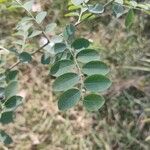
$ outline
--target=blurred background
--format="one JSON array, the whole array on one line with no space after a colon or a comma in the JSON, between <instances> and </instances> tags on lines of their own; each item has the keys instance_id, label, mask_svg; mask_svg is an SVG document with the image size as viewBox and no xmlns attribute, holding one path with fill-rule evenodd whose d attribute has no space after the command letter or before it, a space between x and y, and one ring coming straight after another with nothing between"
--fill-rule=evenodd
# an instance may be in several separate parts
<instances>
[{"instance_id":1,"label":"blurred background","mask_svg":"<svg viewBox=\"0 0 150 150\"><path fill-rule=\"evenodd\" d=\"M126 30L124 23L125 19L124 15L118 19L113 16L110 7L104 15L93 20L86 21L77 28L77 36L87 38L94 42L94 47L99 50L102 60L108 64L111 68L110 77L113 82L113 86L104 94L106 101L105 106L98 112L88 113L83 107L79 105L72 109L66 112L60 112L57 107L57 100L54 93L52 93L50 86L49 67L45 65L40 64L40 54L35 55L31 64L23 65L19 65L20 75L20 93L18 93L24 97L24 104L18 109L14 123L7 125L5 128L12 137L15 142L7 148L1 144L0 146L0 150L78 150L150 150L150 16L141 11L135 11L136 13L134 24L130 31ZM19 8L10 8L10 0L0 0L0 44L8 49L13 47L16 37L14 36L16 24L20 21L22 17L27 16L24 10ZM58 25L57 26L55 31L50 37L54 34L58 34L63 30L64 26L70 22L74 22L77 20L72 17L64 17L67 12L68 2L67 0L36 0L36 4L33 8L34 11L39 10L45 10L49 13L43 25L54 22ZM29 42L29 52L32 48L36 49L42 37L37 37L30 41ZM12 63L16 61L13 55L7 60ZM94 0L91 2L99 2L99 0ZM105 0L101 0L102 4L106 2Z\"/></svg>"}]
</instances>

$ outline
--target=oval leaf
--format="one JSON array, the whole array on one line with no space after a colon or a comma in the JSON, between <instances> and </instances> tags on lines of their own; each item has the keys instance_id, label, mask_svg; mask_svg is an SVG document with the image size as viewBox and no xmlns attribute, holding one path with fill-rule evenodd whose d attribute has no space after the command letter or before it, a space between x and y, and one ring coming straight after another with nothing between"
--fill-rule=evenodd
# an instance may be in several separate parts
<instances>
[{"instance_id":1,"label":"oval leaf","mask_svg":"<svg viewBox=\"0 0 150 150\"><path fill-rule=\"evenodd\" d=\"M111 85L111 81L106 77L102 75L93 75L88 77L87 77L84 82L85 86L89 91L96 92L100 92L104 91L110 87Z\"/></svg>"},{"instance_id":2,"label":"oval leaf","mask_svg":"<svg viewBox=\"0 0 150 150\"><path fill-rule=\"evenodd\" d=\"M72 40L74 37L75 31L76 29L74 25L70 24L66 26L64 30L63 35L64 39L67 40L72 41Z\"/></svg>"},{"instance_id":3,"label":"oval leaf","mask_svg":"<svg viewBox=\"0 0 150 150\"><path fill-rule=\"evenodd\" d=\"M19 54L19 58L21 62L27 63L31 61L32 59L31 55L30 54L26 52L23 52Z\"/></svg>"},{"instance_id":4,"label":"oval leaf","mask_svg":"<svg viewBox=\"0 0 150 150\"><path fill-rule=\"evenodd\" d=\"M54 31L54 30L57 26L57 24L55 23L51 23L47 25L45 31L46 33L50 33Z\"/></svg>"},{"instance_id":5,"label":"oval leaf","mask_svg":"<svg viewBox=\"0 0 150 150\"><path fill-rule=\"evenodd\" d=\"M12 109L13 110L17 108L18 106L22 104L22 97L20 96L14 96L12 97L7 100L6 101L4 104L4 106L8 109Z\"/></svg>"},{"instance_id":6,"label":"oval leaf","mask_svg":"<svg viewBox=\"0 0 150 150\"><path fill-rule=\"evenodd\" d=\"M7 83L13 80L17 80L18 72L18 70L11 70L13 71L8 71L6 74L6 79Z\"/></svg>"},{"instance_id":7,"label":"oval leaf","mask_svg":"<svg viewBox=\"0 0 150 150\"><path fill-rule=\"evenodd\" d=\"M88 111L96 111L102 107L104 105L105 101L103 97L99 95L95 94L90 94L85 97L84 98L83 104Z\"/></svg>"},{"instance_id":8,"label":"oval leaf","mask_svg":"<svg viewBox=\"0 0 150 150\"><path fill-rule=\"evenodd\" d=\"M124 9L122 5L117 3L115 5L114 3L112 10L113 8L113 11L117 18L118 18L124 14Z\"/></svg>"},{"instance_id":9,"label":"oval leaf","mask_svg":"<svg viewBox=\"0 0 150 150\"><path fill-rule=\"evenodd\" d=\"M95 14L99 14L104 12L104 8L103 5L99 4L95 4L97 5L92 6L94 5L90 6L89 6L88 10L90 10L88 11Z\"/></svg>"},{"instance_id":10,"label":"oval leaf","mask_svg":"<svg viewBox=\"0 0 150 150\"><path fill-rule=\"evenodd\" d=\"M23 4L23 7L28 11L30 11L31 10L34 3L34 1L32 0L28 1L27 2Z\"/></svg>"},{"instance_id":11,"label":"oval leaf","mask_svg":"<svg viewBox=\"0 0 150 150\"><path fill-rule=\"evenodd\" d=\"M7 112L3 112L1 115L0 122L3 124L7 124L13 121L14 115L13 111L5 111Z\"/></svg>"},{"instance_id":12,"label":"oval leaf","mask_svg":"<svg viewBox=\"0 0 150 150\"><path fill-rule=\"evenodd\" d=\"M51 60L50 56L46 56L44 53L41 58L41 63L45 65L48 64L50 64Z\"/></svg>"},{"instance_id":13,"label":"oval leaf","mask_svg":"<svg viewBox=\"0 0 150 150\"><path fill-rule=\"evenodd\" d=\"M77 89L69 89L69 90L63 93L60 97L58 103L58 107L60 110L64 110L63 111L68 109L72 107L77 104L77 103L80 99L80 91Z\"/></svg>"},{"instance_id":14,"label":"oval leaf","mask_svg":"<svg viewBox=\"0 0 150 150\"><path fill-rule=\"evenodd\" d=\"M0 88L0 99L1 101L4 97L5 93L5 88L1 87Z\"/></svg>"},{"instance_id":15,"label":"oval leaf","mask_svg":"<svg viewBox=\"0 0 150 150\"><path fill-rule=\"evenodd\" d=\"M91 61L98 60L100 59L99 54L98 52L92 49L85 49L81 51L77 54L77 60L81 62L86 63Z\"/></svg>"},{"instance_id":16,"label":"oval leaf","mask_svg":"<svg viewBox=\"0 0 150 150\"><path fill-rule=\"evenodd\" d=\"M85 74L90 75L98 74L105 75L109 72L109 69L106 64L100 61L92 61L88 63L83 66L82 70Z\"/></svg>"},{"instance_id":17,"label":"oval leaf","mask_svg":"<svg viewBox=\"0 0 150 150\"><path fill-rule=\"evenodd\" d=\"M13 81L9 83L5 89L5 96L7 99L17 94L18 90L18 85L17 81Z\"/></svg>"},{"instance_id":18,"label":"oval leaf","mask_svg":"<svg viewBox=\"0 0 150 150\"><path fill-rule=\"evenodd\" d=\"M78 5L82 4L85 0L71 0L71 1L74 5Z\"/></svg>"},{"instance_id":19,"label":"oval leaf","mask_svg":"<svg viewBox=\"0 0 150 150\"><path fill-rule=\"evenodd\" d=\"M5 81L5 77L6 79L5 75L6 74L0 74L0 81Z\"/></svg>"},{"instance_id":20,"label":"oval leaf","mask_svg":"<svg viewBox=\"0 0 150 150\"><path fill-rule=\"evenodd\" d=\"M52 66L52 67L50 71L50 74L55 76L59 76L65 73L67 73L71 71L71 70L74 66L74 65L73 61L69 60L61 60L57 62Z\"/></svg>"},{"instance_id":21,"label":"oval leaf","mask_svg":"<svg viewBox=\"0 0 150 150\"><path fill-rule=\"evenodd\" d=\"M36 22L39 24L44 20L47 14L47 12L45 11L41 11L43 12L39 12L36 17Z\"/></svg>"},{"instance_id":22,"label":"oval leaf","mask_svg":"<svg viewBox=\"0 0 150 150\"><path fill-rule=\"evenodd\" d=\"M64 52L66 48L66 44L64 43L57 43L54 45L54 49L55 53L59 53Z\"/></svg>"},{"instance_id":23,"label":"oval leaf","mask_svg":"<svg viewBox=\"0 0 150 150\"><path fill-rule=\"evenodd\" d=\"M82 38L78 38L80 39L77 39L73 42L72 47L75 49L87 48L88 47L90 43L87 39Z\"/></svg>"},{"instance_id":24,"label":"oval leaf","mask_svg":"<svg viewBox=\"0 0 150 150\"><path fill-rule=\"evenodd\" d=\"M13 142L12 139L5 131L1 130L0 131L0 141L4 143L6 145L8 145L12 143Z\"/></svg>"},{"instance_id":25,"label":"oval leaf","mask_svg":"<svg viewBox=\"0 0 150 150\"><path fill-rule=\"evenodd\" d=\"M68 73L64 74L60 76L54 81L53 86L54 91L65 91L71 88L78 83L79 80L79 76L75 73Z\"/></svg>"},{"instance_id":26,"label":"oval leaf","mask_svg":"<svg viewBox=\"0 0 150 150\"><path fill-rule=\"evenodd\" d=\"M130 29L134 21L134 16L135 18L133 9L130 9L127 14L126 18L125 19L125 24L126 28Z\"/></svg>"}]
</instances>

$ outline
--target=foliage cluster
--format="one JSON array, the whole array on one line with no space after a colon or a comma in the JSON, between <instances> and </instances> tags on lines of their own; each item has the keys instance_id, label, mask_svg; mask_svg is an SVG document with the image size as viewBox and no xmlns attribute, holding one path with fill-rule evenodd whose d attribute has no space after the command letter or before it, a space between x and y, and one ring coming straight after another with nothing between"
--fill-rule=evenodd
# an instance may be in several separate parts
<instances>
[{"instance_id":1,"label":"foliage cluster","mask_svg":"<svg viewBox=\"0 0 150 150\"><path fill-rule=\"evenodd\" d=\"M56 36L56 35L52 37L52 41L49 37L48 34L54 31L56 27L56 23L51 23L46 25L45 26L43 22L47 15L47 11L40 11L36 14L37 13L32 12L32 6L34 5L34 1L28 1L23 3L18 0L8 2L7 0L0 1L4 5L11 3L8 7L12 11L18 8L23 8L27 12L28 16L22 18L16 27L17 33L16 31L15 35L17 39L14 43L15 46L8 49L1 47L1 58L0 62L1 68L0 81L1 115L0 122L3 124L7 124L13 121L14 116L14 112L18 106L22 103L22 97L17 95L17 89L18 85L17 80L18 70L14 70L15 67L21 63L30 63L34 54L41 52L44 48L44 52L41 56L41 63L44 65L48 65L50 69L49 75L55 77L55 80L52 85L53 90L58 93L62 92L58 99L58 108L61 110L67 110L77 104L82 99L83 106L89 111L97 111L103 106L105 102L104 98L100 94L100 92L104 92L106 90L111 86L111 82L108 77L109 69L107 65L101 60L98 52L94 49L91 41L87 39L83 38L77 38L75 34L76 28L78 26L84 21L88 19L93 19L98 17L107 11L107 7L112 9L112 14L118 18L126 14L125 21L125 25L128 31L131 28L134 22L134 10L140 10L148 14L150 13L150 6L148 3L144 4L137 3L136 1L120 0L110 0L104 4L96 3L92 4L87 0L73 0L69 1L68 6L68 13L64 16L69 17L77 17L77 21L73 24L69 24L64 28L63 32ZM30 53L26 50L30 47L30 41L37 36L41 36L45 37L46 41L43 45L36 50ZM7 68L7 61L6 57L9 53L13 53L17 59L16 63ZM12 140L2 129L0 138L2 142L6 144L10 144Z\"/></svg>"}]
</instances>

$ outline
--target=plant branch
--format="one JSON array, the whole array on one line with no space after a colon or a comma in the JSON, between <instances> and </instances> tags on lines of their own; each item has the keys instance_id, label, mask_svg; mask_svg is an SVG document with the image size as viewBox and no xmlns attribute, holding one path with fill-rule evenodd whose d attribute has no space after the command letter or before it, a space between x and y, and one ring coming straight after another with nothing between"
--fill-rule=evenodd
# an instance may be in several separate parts
<instances>
[{"instance_id":1,"label":"plant branch","mask_svg":"<svg viewBox=\"0 0 150 150\"><path fill-rule=\"evenodd\" d=\"M88 19L88 18L92 17L94 14L91 13L89 16L86 17L85 19L82 20L81 19L82 16L81 16L82 14L80 14L80 16L77 22L75 23L75 26L77 26ZM114 0L111 0L109 1L103 6L105 9L107 6L110 5ZM97 17L99 17L98 15ZM87 4L86 4L87 5ZM88 7L88 6L87 6Z\"/></svg>"},{"instance_id":2,"label":"plant branch","mask_svg":"<svg viewBox=\"0 0 150 150\"><path fill-rule=\"evenodd\" d=\"M35 51L30 54L33 55L37 53L41 50L50 43L48 42L41 47ZM15 63L11 66L10 66L8 70L11 70L12 69L21 63L21 61L18 61Z\"/></svg>"},{"instance_id":3,"label":"plant branch","mask_svg":"<svg viewBox=\"0 0 150 150\"><path fill-rule=\"evenodd\" d=\"M42 33L49 42L50 40L49 38L41 26L36 20L34 16L33 16L31 12L26 9L19 0L15 0L20 6L26 10L26 13L27 11L30 16L38 26L39 28L42 32Z\"/></svg>"},{"instance_id":4,"label":"plant branch","mask_svg":"<svg viewBox=\"0 0 150 150\"><path fill-rule=\"evenodd\" d=\"M47 45L48 45L50 41L49 38L43 30L42 28L37 22L35 18L30 11L28 11L25 7L24 8L22 4L19 0L15 0L19 5L25 9L32 18L37 24L38 26L42 31L43 35L45 36L48 41L48 42L38 49L32 53L30 54L33 55L38 52L42 49ZM93 16L93 14L90 14L89 16L82 20L81 19L76 22L75 24L76 28L78 26L89 18ZM10 66L8 70L11 70L12 69L21 63L21 61L17 61L16 63L11 66ZM112 0L111 0L105 4L104 7L106 7L111 3L114 1ZM80 68L76 60L75 64L76 63L78 69L80 70ZM82 72L79 73L82 74ZM80 18L82 17L81 15Z\"/></svg>"},{"instance_id":5,"label":"plant branch","mask_svg":"<svg viewBox=\"0 0 150 150\"><path fill-rule=\"evenodd\" d=\"M72 48L66 41L66 46L67 44L68 49L70 52L72 56L77 69L78 74L79 73L81 83L80 86L81 94L82 100L84 97L83 92L82 92L84 88L84 85L83 74L79 65L77 61L76 56L74 52L74 48L73 50Z\"/></svg>"}]
</instances>

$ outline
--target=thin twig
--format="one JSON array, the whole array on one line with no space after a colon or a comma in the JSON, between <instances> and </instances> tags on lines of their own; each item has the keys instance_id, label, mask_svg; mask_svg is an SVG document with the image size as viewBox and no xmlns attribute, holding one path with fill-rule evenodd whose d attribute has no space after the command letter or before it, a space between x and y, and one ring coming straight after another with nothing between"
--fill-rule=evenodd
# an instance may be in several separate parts
<instances>
[{"instance_id":1,"label":"thin twig","mask_svg":"<svg viewBox=\"0 0 150 150\"><path fill-rule=\"evenodd\" d=\"M49 42L50 40L49 38L41 26L37 21L30 11L29 11L24 7L20 1L21 0L15 0L20 6L26 10L27 13L28 11L28 13L34 21L38 26L41 31L42 31L42 33Z\"/></svg>"},{"instance_id":2,"label":"thin twig","mask_svg":"<svg viewBox=\"0 0 150 150\"><path fill-rule=\"evenodd\" d=\"M50 43L49 42L49 41L41 47L35 51L30 54L33 55L37 53L41 50ZM11 70L12 69L21 63L21 61L17 61L16 63L11 66L10 66L8 70Z\"/></svg>"},{"instance_id":3,"label":"thin twig","mask_svg":"<svg viewBox=\"0 0 150 150\"><path fill-rule=\"evenodd\" d=\"M94 14L91 13L89 16L84 19L80 21L78 20L75 24L75 26L77 26L86 20L94 15ZM104 6L103 5L104 9L115 0L112 0L108 1ZM101 16L97 16L96 18L97 18ZM80 18L81 20L81 15Z\"/></svg>"}]
</instances>

